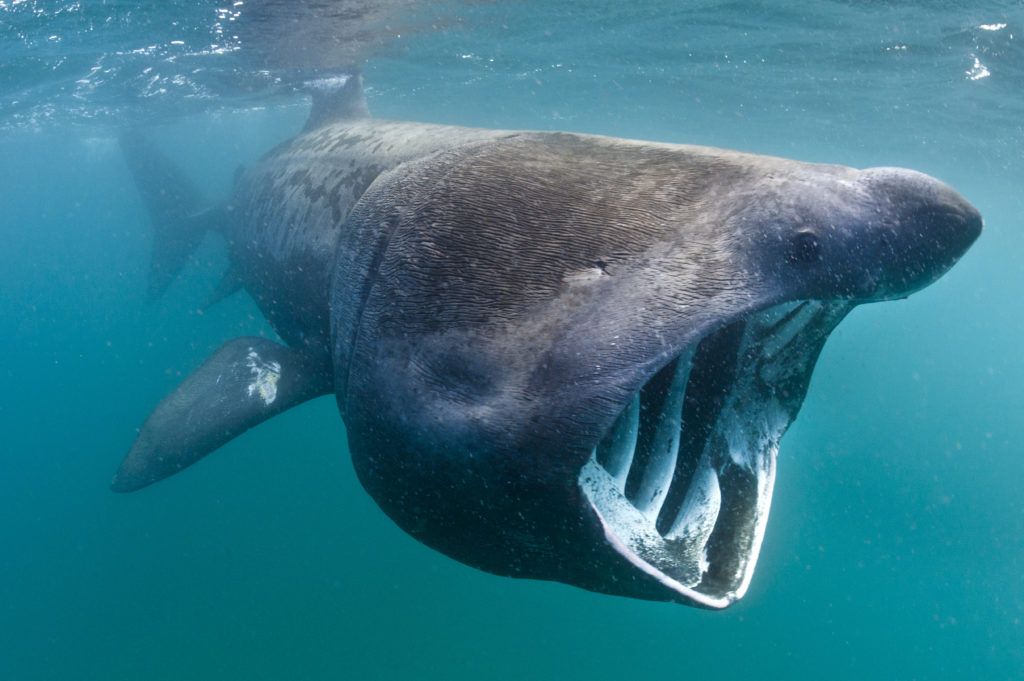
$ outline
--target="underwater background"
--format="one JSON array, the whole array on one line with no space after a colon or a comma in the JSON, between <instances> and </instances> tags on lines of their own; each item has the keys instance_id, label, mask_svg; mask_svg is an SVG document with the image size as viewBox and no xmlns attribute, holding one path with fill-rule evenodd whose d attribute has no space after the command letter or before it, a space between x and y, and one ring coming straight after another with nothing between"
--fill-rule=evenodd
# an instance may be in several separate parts
<instances>
[{"instance_id":1,"label":"underwater background","mask_svg":"<svg viewBox=\"0 0 1024 681\"><path fill-rule=\"evenodd\" d=\"M0 680L359 679L1024 679L1024 192L1024 5L1019 2L499 2L491 3L331 2L89 2L0 1ZM380 512L355 480L333 396L317 399L251 430L182 474L132 495L116 495L106 486L150 409L222 342L238 335L273 333L244 293L202 310L226 263L223 245L211 235L169 293L153 304L144 299L152 231L116 144L118 130L139 126L216 201L228 196L234 171L300 130L309 108L301 83L357 66L364 74L370 108L378 117L502 128L557 129L727 148L853 166L905 165L947 181L980 209L987 223L982 237L947 276L910 299L860 307L831 335L799 418L782 442L771 517L752 587L741 602L721 613L599 595L559 584L494 577L454 562L407 537Z\"/></svg>"}]
</instances>

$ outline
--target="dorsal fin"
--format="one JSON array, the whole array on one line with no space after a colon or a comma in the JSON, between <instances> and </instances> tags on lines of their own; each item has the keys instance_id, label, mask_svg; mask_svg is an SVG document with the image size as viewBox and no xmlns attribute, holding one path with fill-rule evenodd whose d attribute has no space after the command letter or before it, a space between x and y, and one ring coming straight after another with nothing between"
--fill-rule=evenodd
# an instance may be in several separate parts
<instances>
[{"instance_id":1,"label":"dorsal fin","mask_svg":"<svg viewBox=\"0 0 1024 681\"><path fill-rule=\"evenodd\" d=\"M306 82L306 89L312 94L312 106L310 115L304 127L304 132L309 131L339 120L367 117L370 116L363 91L361 74L350 75L319 79Z\"/></svg>"}]
</instances>

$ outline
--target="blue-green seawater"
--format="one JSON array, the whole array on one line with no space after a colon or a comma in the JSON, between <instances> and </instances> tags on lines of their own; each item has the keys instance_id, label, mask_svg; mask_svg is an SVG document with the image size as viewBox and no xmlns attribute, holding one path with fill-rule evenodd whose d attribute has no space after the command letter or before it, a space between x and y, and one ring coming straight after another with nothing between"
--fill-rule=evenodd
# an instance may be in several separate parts
<instances>
[{"instance_id":1,"label":"blue-green seawater","mask_svg":"<svg viewBox=\"0 0 1024 681\"><path fill-rule=\"evenodd\" d=\"M562 129L722 147L853 166L900 165L949 181L983 212L986 232L948 276L907 300L861 307L831 336L801 414L783 441L768 533L750 592L722 613L599 595L558 584L496 578L456 563L408 538L376 508L354 477L334 399L321 397L248 432L182 474L132 495L115 495L106 485L151 408L225 339L271 331L244 293L200 312L225 263L223 248L212 235L164 299L148 304L144 296L151 240L150 224L114 142L120 126L142 126L214 201L227 195L234 170L300 130L308 105L292 86L345 60L287 33L309 15L233 34L248 10L242 3L71 3L0 0L0 680L407 679L1003 679L1024 678L1024 137L1024 7L1018 2L627 3L521 2L437 6L418 19L361 19L377 33L360 47L370 106L377 116L506 128ZM275 58L298 44L300 57Z\"/></svg>"}]
</instances>

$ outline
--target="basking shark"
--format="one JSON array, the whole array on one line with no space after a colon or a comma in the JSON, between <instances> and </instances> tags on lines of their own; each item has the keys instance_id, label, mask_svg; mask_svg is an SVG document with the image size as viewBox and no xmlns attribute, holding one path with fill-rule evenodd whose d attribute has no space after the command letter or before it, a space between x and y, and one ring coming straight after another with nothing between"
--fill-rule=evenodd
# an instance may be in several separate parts
<instances>
[{"instance_id":1,"label":"basking shark","mask_svg":"<svg viewBox=\"0 0 1024 681\"><path fill-rule=\"evenodd\" d=\"M347 429L351 456L361 483L390 518L416 539L466 564L500 575L556 580L600 592L720 609L742 597L750 584L768 518L779 442L802 406L814 364L830 332L858 304L906 297L943 275L981 233L980 213L950 187L919 172L894 168L851 169L709 148L557 132L500 131L373 119L368 113L357 76L316 92L307 128L241 173L229 201L209 209L186 178L137 133L121 142L157 230L149 293L164 291L207 230L217 230L227 242L231 263L215 298L244 287L284 342L249 336L228 341L154 409L117 472L111 488L131 492L178 472L255 425L311 398L333 392Z\"/></svg>"}]
</instances>

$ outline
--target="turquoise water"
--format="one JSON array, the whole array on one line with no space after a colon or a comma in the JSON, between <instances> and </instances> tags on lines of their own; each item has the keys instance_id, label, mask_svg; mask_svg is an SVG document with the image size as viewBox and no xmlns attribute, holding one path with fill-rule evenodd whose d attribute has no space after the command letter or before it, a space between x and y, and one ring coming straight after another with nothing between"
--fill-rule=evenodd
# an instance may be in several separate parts
<instances>
[{"instance_id":1,"label":"turquoise water","mask_svg":"<svg viewBox=\"0 0 1024 681\"><path fill-rule=\"evenodd\" d=\"M262 3L258 21L247 20L245 5L179 2L90 4L0 1L0 379L0 679L619 679L624 678L1003 679L1024 677L1024 389L1024 305L1024 99L1024 10L1019 3L730 3L511 3L429 6L413 12L391 3L320 22ZM944 279L907 300L858 308L828 341L800 418L783 441L771 520L748 596L724 613L602 596L558 584L502 579L464 567L416 543L390 523L358 485L348 460L343 426L331 397L311 402L250 431L189 471L134 495L114 495L106 485L150 409L225 339L269 330L251 301L239 295L199 313L225 262L222 246L211 237L170 292L155 305L144 300L151 237L146 216L113 139L122 124L141 125L214 199L226 195L235 169L300 129L307 110L296 83L362 55L370 107L381 117L508 128L562 129L723 147L854 166L901 165L927 172L955 185L987 218L984 236ZM288 35L312 26L347 38L339 44Z\"/></svg>"}]
</instances>

